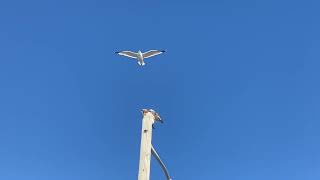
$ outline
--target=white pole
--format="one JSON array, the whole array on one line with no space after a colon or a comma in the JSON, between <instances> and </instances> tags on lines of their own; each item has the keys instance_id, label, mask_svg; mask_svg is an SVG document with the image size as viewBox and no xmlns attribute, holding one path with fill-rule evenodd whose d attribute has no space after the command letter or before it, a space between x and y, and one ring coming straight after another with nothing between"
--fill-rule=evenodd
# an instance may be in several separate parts
<instances>
[{"instance_id":1,"label":"white pole","mask_svg":"<svg viewBox=\"0 0 320 180\"><path fill-rule=\"evenodd\" d=\"M151 146L152 136L152 126L155 121L155 117L154 116L151 112L146 111L144 112L143 113L142 127L141 138L140 157L139 165L139 169L138 180L149 180L150 178L150 166L151 154L151 150L152 144Z\"/></svg>"}]
</instances>

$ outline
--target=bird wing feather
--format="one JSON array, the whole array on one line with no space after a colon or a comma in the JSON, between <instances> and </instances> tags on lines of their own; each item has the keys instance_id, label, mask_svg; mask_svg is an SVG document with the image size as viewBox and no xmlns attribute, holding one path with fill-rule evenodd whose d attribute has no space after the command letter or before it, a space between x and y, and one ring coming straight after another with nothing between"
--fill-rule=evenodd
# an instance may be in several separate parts
<instances>
[{"instance_id":1,"label":"bird wing feather","mask_svg":"<svg viewBox=\"0 0 320 180\"><path fill-rule=\"evenodd\" d=\"M166 51L162 50L151 50L149 51L148 51L144 53L143 54L144 59L145 58L149 58L163 53L164 52Z\"/></svg>"},{"instance_id":2,"label":"bird wing feather","mask_svg":"<svg viewBox=\"0 0 320 180\"><path fill-rule=\"evenodd\" d=\"M132 58L137 58L137 53L130 51L122 51L118 52L115 52L119 55L120 55Z\"/></svg>"}]
</instances>

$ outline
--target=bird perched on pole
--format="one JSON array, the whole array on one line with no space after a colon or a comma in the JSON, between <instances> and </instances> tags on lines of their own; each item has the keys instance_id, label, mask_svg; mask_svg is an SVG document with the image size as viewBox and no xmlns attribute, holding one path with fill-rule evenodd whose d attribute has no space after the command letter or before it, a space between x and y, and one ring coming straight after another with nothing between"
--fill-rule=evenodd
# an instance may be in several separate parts
<instances>
[{"instance_id":1,"label":"bird perched on pole","mask_svg":"<svg viewBox=\"0 0 320 180\"><path fill-rule=\"evenodd\" d=\"M164 122L161 118L159 114L152 109L147 110L149 109L142 109L142 111L141 111L143 115L144 115L149 112L154 116L155 121L160 121L158 122L164 123ZM153 124L152 123L152 128L155 129Z\"/></svg>"},{"instance_id":2,"label":"bird perched on pole","mask_svg":"<svg viewBox=\"0 0 320 180\"><path fill-rule=\"evenodd\" d=\"M122 51L114 52L119 55L124 56L135 59L137 59L138 63L140 66L144 66L145 64L144 59L148 58L161 54L165 52L165 50L150 50L146 52L143 53L139 50L138 52L126 51Z\"/></svg>"},{"instance_id":3,"label":"bird perched on pole","mask_svg":"<svg viewBox=\"0 0 320 180\"><path fill-rule=\"evenodd\" d=\"M154 109L149 109L149 113L150 111L154 116L156 121L161 121L159 122L163 123L163 121L158 113L153 110Z\"/></svg>"}]
</instances>

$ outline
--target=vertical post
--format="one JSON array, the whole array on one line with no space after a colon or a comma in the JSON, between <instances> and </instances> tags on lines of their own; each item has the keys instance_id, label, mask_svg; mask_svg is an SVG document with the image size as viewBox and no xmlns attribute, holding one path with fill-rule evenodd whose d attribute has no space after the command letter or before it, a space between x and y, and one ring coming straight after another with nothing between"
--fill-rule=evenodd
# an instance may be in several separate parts
<instances>
[{"instance_id":1,"label":"vertical post","mask_svg":"<svg viewBox=\"0 0 320 180\"><path fill-rule=\"evenodd\" d=\"M141 137L141 141L140 154L139 169L138 180L149 180L150 178L150 166L151 154L151 150L152 144L151 146L152 134L152 126L155 121L155 117L154 116L151 112L145 111L143 113L142 128Z\"/></svg>"}]
</instances>

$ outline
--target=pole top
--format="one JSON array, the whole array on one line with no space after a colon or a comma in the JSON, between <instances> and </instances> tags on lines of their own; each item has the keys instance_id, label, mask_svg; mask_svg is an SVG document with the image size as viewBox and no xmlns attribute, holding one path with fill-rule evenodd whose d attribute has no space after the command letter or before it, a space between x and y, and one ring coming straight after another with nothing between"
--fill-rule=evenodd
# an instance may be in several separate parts
<instances>
[{"instance_id":1,"label":"pole top","mask_svg":"<svg viewBox=\"0 0 320 180\"><path fill-rule=\"evenodd\" d=\"M153 116L156 122L157 121L161 121L159 122L163 123L163 121L158 113L152 109L142 109L141 111L144 117L147 113L151 113Z\"/></svg>"}]
</instances>

